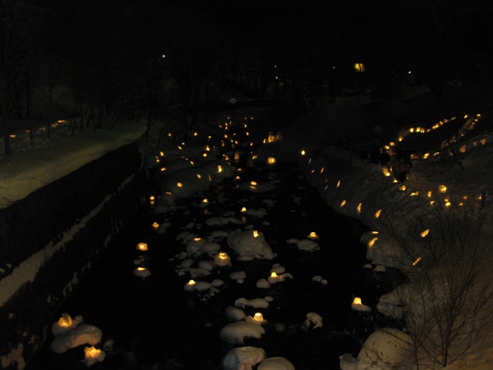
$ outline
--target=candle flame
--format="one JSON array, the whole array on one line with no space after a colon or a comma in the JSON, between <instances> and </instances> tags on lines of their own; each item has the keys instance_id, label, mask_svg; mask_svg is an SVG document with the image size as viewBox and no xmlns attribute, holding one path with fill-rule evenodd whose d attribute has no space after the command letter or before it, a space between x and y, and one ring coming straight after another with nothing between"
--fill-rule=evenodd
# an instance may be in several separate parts
<instances>
[{"instance_id":1,"label":"candle flame","mask_svg":"<svg viewBox=\"0 0 493 370\"><path fill-rule=\"evenodd\" d=\"M353 300L353 304L357 305L361 305L362 303L362 301L360 297L355 297Z\"/></svg>"},{"instance_id":2,"label":"candle flame","mask_svg":"<svg viewBox=\"0 0 493 370\"><path fill-rule=\"evenodd\" d=\"M427 229L425 230L420 234L422 238L426 237L429 233L429 231L431 230Z\"/></svg>"},{"instance_id":3,"label":"candle flame","mask_svg":"<svg viewBox=\"0 0 493 370\"><path fill-rule=\"evenodd\" d=\"M142 242L137 244L137 250L143 251L147 251L148 249L148 245L145 243Z\"/></svg>"},{"instance_id":4,"label":"candle flame","mask_svg":"<svg viewBox=\"0 0 493 370\"><path fill-rule=\"evenodd\" d=\"M260 235L259 234L257 230L253 230L253 234L254 238L256 238Z\"/></svg>"},{"instance_id":5,"label":"candle flame","mask_svg":"<svg viewBox=\"0 0 493 370\"><path fill-rule=\"evenodd\" d=\"M413 263L412 265L415 266L421 261L422 257L418 257Z\"/></svg>"},{"instance_id":6,"label":"candle flame","mask_svg":"<svg viewBox=\"0 0 493 370\"><path fill-rule=\"evenodd\" d=\"M378 239L378 237L376 237L372 239L368 242L368 247L371 248L372 248L375 243Z\"/></svg>"}]
</instances>

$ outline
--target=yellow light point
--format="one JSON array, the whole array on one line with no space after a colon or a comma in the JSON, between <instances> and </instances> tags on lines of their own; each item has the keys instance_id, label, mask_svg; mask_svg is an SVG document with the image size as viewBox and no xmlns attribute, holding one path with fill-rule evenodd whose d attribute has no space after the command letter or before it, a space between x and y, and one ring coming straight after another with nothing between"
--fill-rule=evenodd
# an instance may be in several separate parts
<instances>
[{"instance_id":1,"label":"yellow light point","mask_svg":"<svg viewBox=\"0 0 493 370\"><path fill-rule=\"evenodd\" d=\"M398 189L403 192L408 188L403 184L401 185L400 185Z\"/></svg>"},{"instance_id":2,"label":"yellow light point","mask_svg":"<svg viewBox=\"0 0 493 370\"><path fill-rule=\"evenodd\" d=\"M189 285L194 285L197 283L192 279L188 281L190 282L186 283Z\"/></svg>"},{"instance_id":3,"label":"yellow light point","mask_svg":"<svg viewBox=\"0 0 493 370\"><path fill-rule=\"evenodd\" d=\"M390 177L391 175L390 171L386 168L382 168L382 173L385 175L383 176Z\"/></svg>"},{"instance_id":4,"label":"yellow light point","mask_svg":"<svg viewBox=\"0 0 493 370\"><path fill-rule=\"evenodd\" d=\"M412 197L413 196L418 196L419 194L419 193L417 190L416 192L412 192L408 195Z\"/></svg>"},{"instance_id":5,"label":"yellow light point","mask_svg":"<svg viewBox=\"0 0 493 370\"><path fill-rule=\"evenodd\" d=\"M181 146L177 146L179 150L182 150L183 148Z\"/></svg>"},{"instance_id":6,"label":"yellow light point","mask_svg":"<svg viewBox=\"0 0 493 370\"><path fill-rule=\"evenodd\" d=\"M395 142L391 142L388 144L392 147L396 145Z\"/></svg>"},{"instance_id":7,"label":"yellow light point","mask_svg":"<svg viewBox=\"0 0 493 370\"><path fill-rule=\"evenodd\" d=\"M341 181L339 180L336 185L336 188L339 188L341 184Z\"/></svg>"},{"instance_id":8,"label":"yellow light point","mask_svg":"<svg viewBox=\"0 0 493 370\"><path fill-rule=\"evenodd\" d=\"M414 128L411 128L410 127L409 132L413 133L414 132Z\"/></svg>"},{"instance_id":9,"label":"yellow light point","mask_svg":"<svg viewBox=\"0 0 493 370\"><path fill-rule=\"evenodd\" d=\"M164 157L163 156L165 155L163 151L160 151L160 156Z\"/></svg>"},{"instance_id":10,"label":"yellow light point","mask_svg":"<svg viewBox=\"0 0 493 370\"><path fill-rule=\"evenodd\" d=\"M248 136L249 136L249 132L245 132L245 135Z\"/></svg>"},{"instance_id":11,"label":"yellow light point","mask_svg":"<svg viewBox=\"0 0 493 370\"><path fill-rule=\"evenodd\" d=\"M361 213L362 203L359 203L356 208L357 212L360 213Z\"/></svg>"},{"instance_id":12,"label":"yellow light point","mask_svg":"<svg viewBox=\"0 0 493 370\"><path fill-rule=\"evenodd\" d=\"M149 198L150 201L155 201L155 196L151 195Z\"/></svg>"},{"instance_id":13,"label":"yellow light point","mask_svg":"<svg viewBox=\"0 0 493 370\"><path fill-rule=\"evenodd\" d=\"M145 243L142 242L137 244L137 250L142 251L147 251L148 249L148 245Z\"/></svg>"},{"instance_id":14,"label":"yellow light point","mask_svg":"<svg viewBox=\"0 0 493 370\"><path fill-rule=\"evenodd\" d=\"M270 165L276 164L276 158L274 157L268 157L267 162L268 164L272 164Z\"/></svg>"},{"instance_id":15,"label":"yellow light point","mask_svg":"<svg viewBox=\"0 0 493 370\"><path fill-rule=\"evenodd\" d=\"M415 266L421 261L422 257L418 257L413 263L412 266Z\"/></svg>"},{"instance_id":16,"label":"yellow light point","mask_svg":"<svg viewBox=\"0 0 493 370\"><path fill-rule=\"evenodd\" d=\"M346 205L346 200L343 200L340 204L341 209L343 206L344 208L345 203Z\"/></svg>"},{"instance_id":17,"label":"yellow light point","mask_svg":"<svg viewBox=\"0 0 493 370\"><path fill-rule=\"evenodd\" d=\"M253 181L252 181L249 183L253 186L257 186L257 182Z\"/></svg>"},{"instance_id":18,"label":"yellow light point","mask_svg":"<svg viewBox=\"0 0 493 370\"><path fill-rule=\"evenodd\" d=\"M222 172L223 170L222 166L220 165L218 165L218 173Z\"/></svg>"},{"instance_id":19,"label":"yellow light point","mask_svg":"<svg viewBox=\"0 0 493 370\"><path fill-rule=\"evenodd\" d=\"M327 184L324 188L325 192L328 188L328 185Z\"/></svg>"},{"instance_id":20,"label":"yellow light point","mask_svg":"<svg viewBox=\"0 0 493 370\"><path fill-rule=\"evenodd\" d=\"M403 139L403 137L401 136L400 137L399 135L398 140L400 143Z\"/></svg>"},{"instance_id":21,"label":"yellow light point","mask_svg":"<svg viewBox=\"0 0 493 370\"><path fill-rule=\"evenodd\" d=\"M301 152L300 152L303 157L306 153L305 150L301 150Z\"/></svg>"},{"instance_id":22,"label":"yellow light point","mask_svg":"<svg viewBox=\"0 0 493 370\"><path fill-rule=\"evenodd\" d=\"M434 206L435 202L433 199L431 202L430 200L430 205L433 206Z\"/></svg>"},{"instance_id":23,"label":"yellow light point","mask_svg":"<svg viewBox=\"0 0 493 370\"><path fill-rule=\"evenodd\" d=\"M392 182L394 183L398 183L398 180L394 178Z\"/></svg>"},{"instance_id":24,"label":"yellow light point","mask_svg":"<svg viewBox=\"0 0 493 370\"><path fill-rule=\"evenodd\" d=\"M158 158L156 158L156 163L159 163L160 161L160 159Z\"/></svg>"},{"instance_id":25,"label":"yellow light point","mask_svg":"<svg viewBox=\"0 0 493 370\"><path fill-rule=\"evenodd\" d=\"M427 193L427 197L431 198L432 196L432 191L428 191Z\"/></svg>"},{"instance_id":26,"label":"yellow light point","mask_svg":"<svg viewBox=\"0 0 493 370\"><path fill-rule=\"evenodd\" d=\"M309 233L308 238L315 239L319 238L317 237L319 236L315 233L317 232L310 232L310 235Z\"/></svg>"},{"instance_id":27,"label":"yellow light point","mask_svg":"<svg viewBox=\"0 0 493 370\"><path fill-rule=\"evenodd\" d=\"M208 146L206 146L205 149L206 151L210 151L210 147Z\"/></svg>"},{"instance_id":28,"label":"yellow light point","mask_svg":"<svg viewBox=\"0 0 493 370\"><path fill-rule=\"evenodd\" d=\"M379 218L381 214L382 210L381 209L377 211L376 210L375 217L375 218Z\"/></svg>"},{"instance_id":29,"label":"yellow light point","mask_svg":"<svg viewBox=\"0 0 493 370\"><path fill-rule=\"evenodd\" d=\"M439 185L438 187L438 191L441 193L446 193L447 191L447 187L444 185Z\"/></svg>"},{"instance_id":30,"label":"yellow light point","mask_svg":"<svg viewBox=\"0 0 493 370\"><path fill-rule=\"evenodd\" d=\"M209 203L208 199L206 198L205 197L202 201L202 203Z\"/></svg>"},{"instance_id":31,"label":"yellow light point","mask_svg":"<svg viewBox=\"0 0 493 370\"><path fill-rule=\"evenodd\" d=\"M360 297L356 297L354 298L352 303L355 305L362 305L362 301Z\"/></svg>"},{"instance_id":32,"label":"yellow light point","mask_svg":"<svg viewBox=\"0 0 493 370\"><path fill-rule=\"evenodd\" d=\"M459 202L458 206L460 207L464 206L464 203L463 202Z\"/></svg>"},{"instance_id":33,"label":"yellow light point","mask_svg":"<svg viewBox=\"0 0 493 370\"><path fill-rule=\"evenodd\" d=\"M375 235L379 234L379 232L374 230L370 232Z\"/></svg>"},{"instance_id":34,"label":"yellow light point","mask_svg":"<svg viewBox=\"0 0 493 370\"><path fill-rule=\"evenodd\" d=\"M194 132L193 135L194 136L198 136L198 132Z\"/></svg>"},{"instance_id":35,"label":"yellow light point","mask_svg":"<svg viewBox=\"0 0 493 370\"><path fill-rule=\"evenodd\" d=\"M271 273L270 277L274 277L273 278L277 277L277 273L275 272L271 272Z\"/></svg>"},{"instance_id":36,"label":"yellow light point","mask_svg":"<svg viewBox=\"0 0 493 370\"><path fill-rule=\"evenodd\" d=\"M62 327L69 327L71 326L73 322L71 317L70 316L70 315L64 313L60 318L58 321L58 325Z\"/></svg>"},{"instance_id":37,"label":"yellow light point","mask_svg":"<svg viewBox=\"0 0 493 370\"><path fill-rule=\"evenodd\" d=\"M194 161L190 160L189 163L193 166L194 165Z\"/></svg>"},{"instance_id":38,"label":"yellow light point","mask_svg":"<svg viewBox=\"0 0 493 370\"><path fill-rule=\"evenodd\" d=\"M312 160L312 158L309 158L308 163L309 164L311 164Z\"/></svg>"},{"instance_id":39,"label":"yellow light point","mask_svg":"<svg viewBox=\"0 0 493 370\"><path fill-rule=\"evenodd\" d=\"M428 229L424 230L423 232L421 232L420 236L423 238L427 236L428 235L430 230Z\"/></svg>"},{"instance_id":40,"label":"yellow light point","mask_svg":"<svg viewBox=\"0 0 493 370\"><path fill-rule=\"evenodd\" d=\"M154 229L160 228L159 227L159 223L155 222L153 222L152 227Z\"/></svg>"},{"instance_id":41,"label":"yellow light point","mask_svg":"<svg viewBox=\"0 0 493 370\"><path fill-rule=\"evenodd\" d=\"M450 201L446 201L445 204L446 207L450 207L451 206L451 202Z\"/></svg>"},{"instance_id":42,"label":"yellow light point","mask_svg":"<svg viewBox=\"0 0 493 370\"><path fill-rule=\"evenodd\" d=\"M168 137L172 137L172 133L170 131L167 135Z\"/></svg>"},{"instance_id":43,"label":"yellow light point","mask_svg":"<svg viewBox=\"0 0 493 370\"><path fill-rule=\"evenodd\" d=\"M428 153L424 153L423 155L423 159L427 159L428 158L430 154Z\"/></svg>"},{"instance_id":44,"label":"yellow light point","mask_svg":"<svg viewBox=\"0 0 493 370\"><path fill-rule=\"evenodd\" d=\"M172 195L172 192L168 191L166 192L165 193L165 194L170 195Z\"/></svg>"},{"instance_id":45,"label":"yellow light point","mask_svg":"<svg viewBox=\"0 0 493 370\"><path fill-rule=\"evenodd\" d=\"M313 174L315 171L315 169L312 169L310 173Z\"/></svg>"},{"instance_id":46,"label":"yellow light point","mask_svg":"<svg viewBox=\"0 0 493 370\"><path fill-rule=\"evenodd\" d=\"M369 248L372 248L377 240L378 240L378 237L376 237L372 238L369 242L368 240L368 244L367 244Z\"/></svg>"},{"instance_id":47,"label":"yellow light point","mask_svg":"<svg viewBox=\"0 0 493 370\"><path fill-rule=\"evenodd\" d=\"M179 182L176 184L178 188L179 186L180 188L183 187L183 184L180 182Z\"/></svg>"},{"instance_id":48,"label":"yellow light point","mask_svg":"<svg viewBox=\"0 0 493 370\"><path fill-rule=\"evenodd\" d=\"M253 230L253 237L256 238L260 235L259 234L257 230Z\"/></svg>"},{"instance_id":49,"label":"yellow light point","mask_svg":"<svg viewBox=\"0 0 493 370\"><path fill-rule=\"evenodd\" d=\"M199 241L203 239L199 237L196 237L192 240L197 241Z\"/></svg>"},{"instance_id":50,"label":"yellow light point","mask_svg":"<svg viewBox=\"0 0 493 370\"><path fill-rule=\"evenodd\" d=\"M196 174L197 178L200 179L202 178L201 174Z\"/></svg>"},{"instance_id":51,"label":"yellow light point","mask_svg":"<svg viewBox=\"0 0 493 370\"><path fill-rule=\"evenodd\" d=\"M207 153L203 153L202 155L203 157L207 157L209 155Z\"/></svg>"},{"instance_id":52,"label":"yellow light point","mask_svg":"<svg viewBox=\"0 0 493 370\"><path fill-rule=\"evenodd\" d=\"M246 213L247 212L247 208L246 207L242 207L240 211L242 213Z\"/></svg>"},{"instance_id":53,"label":"yellow light point","mask_svg":"<svg viewBox=\"0 0 493 370\"><path fill-rule=\"evenodd\" d=\"M323 166L320 171L320 175L321 174L324 172L325 168Z\"/></svg>"}]
</instances>

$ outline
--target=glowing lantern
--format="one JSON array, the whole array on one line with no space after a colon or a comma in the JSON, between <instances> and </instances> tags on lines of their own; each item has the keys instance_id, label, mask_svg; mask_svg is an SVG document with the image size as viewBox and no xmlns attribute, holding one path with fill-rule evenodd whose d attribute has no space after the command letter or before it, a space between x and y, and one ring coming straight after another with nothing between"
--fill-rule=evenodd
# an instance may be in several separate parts
<instances>
[{"instance_id":1,"label":"glowing lantern","mask_svg":"<svg viewBox=\"0 0 493 370\"><path fill-rule=\"evenodd\" d=\"M365 71L365 65L362 63L355 63L354 62L353 67L355 71L355 72L360 73L366 72Z\"/></svg>"},{"instance_id":2,"label":"glowing lantern","mask_svg":"<svg viewBox=\"0 0 493 370\"><path fill-rule=\"evenodd\" d=\"M306 153L305 150L302 149L300 153L303 157Z\"/></svg>"},{"instance_id":3,"label":"glowing lantern","mask_svg":"<svg viewBox=\"0 0 493 370\"><path fill-rule=\"evenodd\" d=\"M214 260L217 266L229 266L231 263L231 259L229 255L225 252L219 252L214 256Z\"/></svg>"},{"instance_id":4,"label":"glowing lantern","mask_svg":"<svg viewBox=\"0 0 493 370\"><path fill-rule=\"evenodd\" d=\"M58 325L63 328L65 328L70 327L73 323L71 316L66 313L63 313L61 317L60 317L58 321Z\"/></svg>"},{"instance_id":5,"label":"glowing lantern","mask_svg":"<svg viewBox=\"0 0 493 370\"><path fill-rule=\"evenodd\" d=\"M102 362L105 358L105 352L92 346L93 347L85 347L84 349L84 353L85 359L84 361L87 367L89 367L93 365L97 362Z\"/></svg>"},{"instance_id":6,"label":"glowing lantern","mask_svg":"<svg viewBox=\"0 0 493 370\"><path fill-rule=\"evenodd\" d=\"M267 159L267 163L271 165L276 164L276 158L274 157L268 157Z\"/></svg>"},{"instance_id":7,"label":"glowing lantern","mask_svg":"<svg viewBox=\"0 0 493 370\"><path fill-rule=\"evenodd\" d=\"M184 289L188 291L193 291L196 284L196 282L195 281L191 279L192 280L190 280L185 284Z\"/></svg>"},{"instance_id":8,"label":"glowing lantern","mask_svg":"<svg viewBox=\"0 0 493 370\"><path fill-rule=\"evenodd\" d=\"M183 184L180 182L179 182L175 185L178 185L176 186L180 188L183 187Z\"/></svg>"},{"instance_id":9,"label":"glowing lantern","mask_svg":"<svg viewBox=\"0 0 493 370\"><path fill-rule=\"evenodd\" d=\"M368 306L363 304L361 298L357 297L356 296L353 300L353 301L351 304L351 308L356 311L366 312L370 312L371 310L372 309Z\"/></svg>"},{"instance_id":10,"label":"glowing lantern","mask_svg":"<svg viewBox=\"0 0 493 370\"><path fill-rule=\"evenodd\" d=\"M318 240L319 238L319 236L315 233L317 232L310 232L310 233L307 237L310 239L314 240Z\"/></svg>"},{"instance_id":11,"label":"glowing lantern","mask_svg":"<svg viewBox=\"0 0 493 370\"><path fill-rule=\"evenodd\" d=\"M209 203L207 198L204 198L202 201L203 204L208 204Z\"/></svg>"},{"instance_id":12,"label":"glowing lantern","mask_svg":"<svg viewBox=\"0 0 493 370\"><path fill-rule=\"evenodd\" d=\"M264 320L263 314L259 312L258 312L254 314L253 319L254 321L259 322L263 322Z\"/></svg>"},{"instance_id":13,"label":"glowing lantern","mask_svg":"<svg viewBox=\"0 0 493 370\"><path fill-rule=\"evenodd\" d=\"M242 213L246 213L247 212L247 208L246 207L242 207L240 212Z\"/></svg>"},{"instance_id":14,"label":"glowing lantern","mask_svg":"<svg viewBox=\"0 0 493 370\"><path fill-rule=\"evenodd\" d=\"M134 275L143 279L151 275L151 271L144 267L137 267L133 272Z\"/></svg>"},{"instance_id":15,"label":"glowing lantern","mask_svg":"<svg viewBox=\"0 0 493 370\"><path fill-rule=\"evenodd\" d=\"M142 251L148 251L148 245L145 243L142 242L137 244L137 250Z\"/></svg>"},{"instance_id":16,"label":"glowing lantern","mask_svg":"<svg viewBox=\"0 0 493 370\"><path fill-rule=\"evenodd\" d=\"M376 238L372 238L369 242L368 240L368 244L367 244L369 248L372 248L375 243L378 239L378 237L374 237Z\"/></svg>"},{"instance_id":17,"label":"glowing lantern","mask_svg":"<svg viewBox=\"0 0 493 370\"><path fill-rule=\"evenodd\" d=\"M200 179L202 178L201 174L196 174L197 178Z\"/></svg>"}]
</instances>

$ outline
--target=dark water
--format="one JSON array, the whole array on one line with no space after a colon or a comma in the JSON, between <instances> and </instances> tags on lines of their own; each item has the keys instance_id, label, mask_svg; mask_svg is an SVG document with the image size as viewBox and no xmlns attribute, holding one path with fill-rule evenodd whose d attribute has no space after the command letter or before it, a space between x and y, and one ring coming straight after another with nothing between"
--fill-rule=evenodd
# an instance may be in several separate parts
<instances>
[{"instance_id":1,"label":"dark water","mask_svg":"<svg viewBox=\"0 0 493 370\"><path fill-rule=\"evenodd\" d=\"M298 370L316 370L339 369L339 355L348 352L356 355L364 338L374 329L374 316L351 311L350 304L354 296L362 297L364 303L374 305L378 297L385 289L370 271L361 267L365 264L365 249L358 239L367 228L359 222L334 213L322 201L318 193L308 185L296 169L284 165L246 170L242 175L242 181L274 181L275 189L265 193L256 194L240 189L236 180L228 180L195 197L178 201L176 211L157 217L150 214L149 209L143 209L94 265L88 276L81 282L60 311L69 313L73 317L81 314L87 323L97 326L103 333L103 342L111 338L114 342L114 349L108 352L104 361L92 367L98 369L220 369L221 359L233 346L221 341L219 332L228 322L224 310L240 297L249 299L270 296L275 299L267 309L243 309L248 316L260 310L268 322L265 326L266 332L260 339L246 339L245 344L264 348L268 357L281 356L291 361ZM213 230L235 230L246 225L207 226L206 219L233 211L239 219L241 206L250 209L266 208L267 215L262 218L247 216L246 222L261 232L277 256L274 260L235 261L233 251L229 250L225 240L218 242L232 257L233 266L215 269L210 277L198 279L209 281L218 277L225 282L218 294L209 298L199 292L187 292L183 288L190 276L179 277L174 270L179 261L171 259L185 248L175 237L186 230L205 238ZM48 341L27 366L27 370L50 369L83 369L83 346L56 355L48 349L52 338L51 333ZM280 263L293 278L266 290L254 287L258 279L268 277L273 263ZM138 242L146 242L149 246L147 265L153 274L145 280L133 277L134 261L140 253L135 249ZM321 251L305 252L286 242L289 238L304 239L313 230L321 237L318 241ZM315 312L323 317L323 328L302 330L301 326L308 312ZM172 224L165 235L157 235L150 226L155 221L162 223L166 219ZM228 278L229 272L244 270L248 275L243 285ZM314 275L320 275L328 281L327 286L311 281ZM206 208L199 205L205 196L211 204ZM264 205L263 199L274 200L275 206ZM195 222L196 228L184 229L191 222Z\"/></svg>"}]
</instances>

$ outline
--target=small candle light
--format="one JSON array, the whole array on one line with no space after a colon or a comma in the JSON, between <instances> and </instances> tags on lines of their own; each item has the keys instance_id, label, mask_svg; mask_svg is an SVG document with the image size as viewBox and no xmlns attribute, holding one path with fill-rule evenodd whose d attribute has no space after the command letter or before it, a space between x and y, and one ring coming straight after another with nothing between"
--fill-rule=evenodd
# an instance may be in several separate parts
<instances>
[{"instance_id":1,"label":"small candle light","mask_svg":"<svg viewBox=\"0 0 493 370\"><path fill-rule=\"evenodd\" d=\"M188 291L193 291L194 289L194 287L196 283L192 278L191 280L190 280L185 284L184 289Z\"/></svg>"},{"instance_id":2,"label":"small candle light","mask_svg":"<svg viewBox=\"0 0 493 370\"><path fill-rule=\"evenodd\" d=\"M267 159L267 163L270 165L272 165L276 164L276 158L274 157L268 157Z\"/></svg>"},{"instance_id":3,"label":"small candle light","mask_svg":"<svg viewBox=\"0 0 493 370\"><path fill-rule=\"evenodd\" d=\"M258 312L254 314L253 318L255 321L262 322L264 320L263 315L262 313Z\"/></svg>"},{"instance_id":4,"label":"small candle light","mask_svg":"<svg viewBox=\"0 0 493 370\"><path fill-rule=\"evenodd\" d=\"M247 212L247 208L246 207L242 207L240 211L242 213L246 213Z\"/></svg>"},{"instance_id":5,"label":"small candle light","mask_svg":"<svg viewBox=\"0 0 493 370\"><path fill-rule=\"evenodd\" d=\"M275 272L271 272L271 274L267 280L270 284L274 284L282 281L282 275L279 275Z\"/></svg>"},{"instance_id":6,"label":"small candle light","mask_svg":"<svg viewBox=\"0 0 493 370\"><path fill-rule=\"evenodd\" d=\"M368 306L363 304L361 298L359 297L354 297L353 301L351 304L351 308L356 311L366 312L370 312L371 311L371 307Z\"/></svg>"},{"instance_id":7,"label":"small candle light","mask_svg":"<svg viewBox=\"0 0 493 370\"><path fill-rule=\"evenodd\" d=\"M148 245L145 243L142 242L137 244L137 250L142 251L148 251Z\"/></svg>"},{"instance_id":8,"label":"small candle light","mask_svg":"<svg viewBox=\"0 0 493 370\"><path fill-rule=\"evenodd\" d=\"M155 222L153 222L152 227L154 230L158 229L159 227L159 223Z\"/></svg>"},{"instance_id":9,"label":"small candle light","mask_svg":"<svg viewBox=\"0 0 493 370\"><path fill-rule=\"evenodd\" d=\"M312 231L307 237L309 239L314 240L318 240L319 238L320 237L316 234L317 233Z\"/></svg>"},{"instance_id":10,"label":"small candle light","mask_svg":"<svg viewBox=\"0 0 493 370\"><path fill-rule=\"evenodd\" d=\"M215 255L214 260L217 266L228 266L231 264L231 260L229 256L226 252L220 252Z\"/></svg>"},{"instance_id":11,"label":"small candle light","mask_svg":"<svg viewBox=\"0 0 493 370\"><path fill-rule=\"evenodd\" d=\"M137 267L133 272L134 275L143 279L144 279L151 275L151 271L144 267Z\"/></svg>"},{"instance_id":12,"label":"small candle light","mask_svg":"<svg viewBox=\"0 0 493 370\"><path fill-rule=\"evenodd\" d=\"M106 355L104 351L100 349L98 349L93 346L91 347L85 347L84 350L85 359L84 361L87 367L93 366L96 362L100 362L104 360Z\"/></svg>"},{"instance_id":13,"label":"small candle light","mask_svg":"<svg viewBox=\"0 0 493 370\"><path fill-rule=\"evenodd\" d=\"M259 234L257 230L253 230L253 237L256 238L260 235Z\"/></svg>"},{"instance_id":14,"label":"small candle light","mask_svg":"<svg viewBox=\"0 0 493 370\"><path fill-rule=\"evenodd\" d=\"M155 196L151 195L149 199L150 205L154 205L155 203Z\"/></svg>"}]
</instances>

